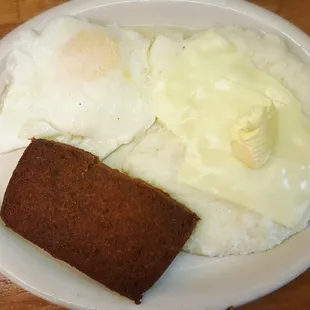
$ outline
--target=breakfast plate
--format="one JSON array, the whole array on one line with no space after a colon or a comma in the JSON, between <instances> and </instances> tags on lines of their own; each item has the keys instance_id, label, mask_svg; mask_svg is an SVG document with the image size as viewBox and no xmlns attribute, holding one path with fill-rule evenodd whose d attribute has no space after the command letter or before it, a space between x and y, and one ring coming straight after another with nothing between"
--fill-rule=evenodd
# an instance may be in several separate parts
<instances>
[{"instance_id":1,"label":"breakfast plate","mask_svg":"<svg viewBox=\"0 0 310 310\"><path fill-rule=\"evenodd\" d=\"M0 221L0 271L14 282L29 291L48 300L72 309L134 309L205 310L222 310L243 304L269 293L284 285L299 275L310 267L310 250L308 246L310 235L310 227L286 240L280 245L270 250L258 253L239 256L235 255L224 257L209 257L180 253L176 260L150 291L146 293L141 305L136 306L132 302L112 293L103 286L63 263L53 259L47 254L9 230ZM101 24L115 24L123 26L169 26L196 29L203 29L215 26L229 26L233 25L274 34L286 40L291 51L305 63L310 64L310 40L304 33L286 21L275 15L244 1L234 0L166 0L131 1L114 0L77 0L63 5L44 13L21 26L6 37L0 43L0 71L3 71L5 64L4 56L16 46L25 40L24 34L27 29L42 30L54 17L70 15ZM22 154L21 150L0 155L0 192L1 202L13 170Z\"/></svg>"}]
</instances>

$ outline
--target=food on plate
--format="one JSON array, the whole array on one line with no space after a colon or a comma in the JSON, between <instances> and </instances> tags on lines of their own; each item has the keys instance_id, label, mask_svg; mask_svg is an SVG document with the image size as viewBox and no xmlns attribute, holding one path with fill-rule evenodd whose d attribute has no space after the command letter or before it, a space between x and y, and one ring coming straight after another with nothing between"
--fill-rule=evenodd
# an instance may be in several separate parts
<instances>
[{"instance_id":1,"label":"food on plate","mask_svg":"<svg viewBox=\"0 0 310 310\"><path fill-rule=\"evenodd\" d=\"M273 35L250 31L235 27L220 27L199 31L164 28L137 28L127 29L116 26L102 26L72 17L59 17L40 32L29 32L19 47L15 46L8 56L6 70L0 75L0 152L7 152L28 146L31 138L42 138L71 145L90 152L110 167L154 185L197 214L201 219L184 248L187 252L212 256L224 256L234 254L246 254L270 249L294 234L306 228L310 219L310 150L308 146L310 139L310 87L310 68L291 53L283 40Z\"/></svg>"},{"instance_id":2,"label":"food on plate","mask_svg":"<svg viewBox=\"0 0 310 310\"><path fill-rule=\"evenodd\" d=\"M103 158L121 145L130 141L134 136L143 132L151 126L155 119L149 108L145 95L147 56L150 41L138 33L114 26L104 27L71 17L61 17L51 22L41 33L34 32L26 37L27 42L16 48L9 54L6 68L2 74L2 86L7 86L2 101L2 108L0 112L0 152L6 152L29 145L31 137L47 138L77 146Z\"/></svg>"},{"instance_id":3,"label":"food on plate","mask_svg":"<svg viewBox=\"0 0 310 310\"><path fill-rule=\"evenodd\" d=\"M178 180L183 183L214 194L224 200L243 206L287 227L295 227L306 215L310 201L310 121L303 112L301 103L293 92L280 81L256 67L249 57L216 30L207 30L181 41L173 40L160 36L155 40L150 54L151 64L155 77L153 81L152 104L156 116L165 127L170 130L181 140L185 147L184 159L179 167ZM310 78L309 68L304 64L304 73ZM296 63L297 68L301 67L302 63ZM239 41L246 39L240 35Z\"/></svg>"},{"instance_id":4,"label":"food on plate","mask_svg":"<svg viewBox=\"0 0 310 310\"><path fill-rule=\"evenodd\" d=\"M5 195L1 211L1 217L6 225L23 237L46 251L56 258L64 261L114 291L139 303L144 292L151 288L170 265L190 236L199 219L195 214L163 192L138 179L133 179L100 163L98 158L87 152L65 144L40 139L33 141L23 154L11 179Z\"/></svg>"}]
</instances>

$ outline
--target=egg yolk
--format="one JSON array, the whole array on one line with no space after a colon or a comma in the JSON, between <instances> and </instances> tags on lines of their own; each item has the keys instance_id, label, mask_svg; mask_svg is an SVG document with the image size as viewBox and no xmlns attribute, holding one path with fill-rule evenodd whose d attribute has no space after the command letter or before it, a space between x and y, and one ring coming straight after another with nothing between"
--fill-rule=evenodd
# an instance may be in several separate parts
<instances>
[{"instance_id":1,"label":"egg yolk","mask_svg":"<svg viewBox=\"0 0 310 310\"><path fill-rule=\"evenodd\" d=\"M89 81L95 80L106 75L118 66L118 44L108 36L100 29L97 30L89 29L80 32L66 43L62 51L60 56L62 60L63 67L68 75L76 80Z\"/></svg>"}]
</instances>

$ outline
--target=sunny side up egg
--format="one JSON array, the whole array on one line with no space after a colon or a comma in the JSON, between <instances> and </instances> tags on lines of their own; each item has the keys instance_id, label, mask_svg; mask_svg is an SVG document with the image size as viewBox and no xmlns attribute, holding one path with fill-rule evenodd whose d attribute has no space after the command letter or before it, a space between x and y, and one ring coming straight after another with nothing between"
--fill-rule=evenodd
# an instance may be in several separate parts
<instances>
[{"instance_id":1,"label":"sunny side up egg","mask_svg":"<svg viewBox=\"0 0 310 310\"><path fill-rule=\"evenodd\" d=\"M1 137L0 152L7 152L14 149L28 146L30 137L47 138L77 146L103 158L113 151L119 146L130 141L136 135L143 132L151 126L155 119L151 112L146 95L147 73L147 57L150 41L136 32L119 28L115 26L104 27L84 21L69 17L63 17L55 20L46 27L43 32L35 35L30 48L25 50L20 48L14 49L8 57L7 67L3 75L8 77L0 111L0 133Z\"/></svg>"}]
</instances>

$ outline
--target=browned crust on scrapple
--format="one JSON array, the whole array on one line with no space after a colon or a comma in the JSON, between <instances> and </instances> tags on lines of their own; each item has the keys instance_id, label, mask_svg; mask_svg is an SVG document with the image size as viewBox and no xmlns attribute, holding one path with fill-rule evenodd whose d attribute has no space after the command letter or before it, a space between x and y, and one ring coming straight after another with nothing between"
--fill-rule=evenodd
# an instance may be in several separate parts
<instances>
[{"instance_id":1,"label":"browned crust on scrapple","mask_svg":"<svg viewBox=\"0 0 310 310\"><path fill-rule=\"evenodd\" d=\"M151 288L169 266L190 236L199 219L196 215L161 191L152 187L143 181L129 177L100 163L98 158L82 150L64 144L42 140L34 140L26 150L13 174L5 194L1 212L1 216L6 225L25 238L46 251L56 258L64 261L114 291L139 303L144 292Z\"/></svg>"}]
</instances>

